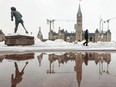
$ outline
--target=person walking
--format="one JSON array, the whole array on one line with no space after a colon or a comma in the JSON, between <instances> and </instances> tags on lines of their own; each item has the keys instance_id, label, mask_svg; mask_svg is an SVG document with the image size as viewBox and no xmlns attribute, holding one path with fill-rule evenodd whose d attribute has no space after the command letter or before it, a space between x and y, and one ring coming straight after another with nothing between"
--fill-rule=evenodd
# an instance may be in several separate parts
<instances>
[{"instance_id":1,"label":"person walking","mask_svg":"<svg viewBox=\"0 0 116 87\"><path fill-rule=\"evenodd\" d=\"M16 8L15 7L11 7L11 21L13 21L13 15L15 18L15 28L14 33L18 32L17 31L17 30L19 23L21 23L23 27L24 28L26 33L28 33L28 32L25 27L23 23L22 16L20 12L16 11Z\"/></svg>"},{"instance_id":2,"label":"person walking","mask_svg":"<svg viewBox=\"0 0 116 87\"><path fill-rule=\"evenodd\" d=\"M88 29L86 29L84 36L86 41L82 44L88 46Z\"/></svg>"}]
</instances>

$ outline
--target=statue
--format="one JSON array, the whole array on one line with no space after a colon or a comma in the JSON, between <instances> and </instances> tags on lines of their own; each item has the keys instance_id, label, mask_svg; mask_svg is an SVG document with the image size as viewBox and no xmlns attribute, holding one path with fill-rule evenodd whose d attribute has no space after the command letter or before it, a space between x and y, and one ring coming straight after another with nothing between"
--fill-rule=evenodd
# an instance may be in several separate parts
<instances>
[{"instance_id":1,"label":"statue","mask_svg":"<svg viewBox=\"0 0 116 87\"><path fill-rule=\"evenodd\" d=\"M11 7L11 21L13 21L13 15L15 18L15 28L14 33L16 33L18 28L19 23L21 23L23 27L24 28L26 33L28 34L28 32L25 27L23 23L25 21L22 20L22 16L20 12L16 11L16 8L15 7Z\"/></svg>"}]
</instances>

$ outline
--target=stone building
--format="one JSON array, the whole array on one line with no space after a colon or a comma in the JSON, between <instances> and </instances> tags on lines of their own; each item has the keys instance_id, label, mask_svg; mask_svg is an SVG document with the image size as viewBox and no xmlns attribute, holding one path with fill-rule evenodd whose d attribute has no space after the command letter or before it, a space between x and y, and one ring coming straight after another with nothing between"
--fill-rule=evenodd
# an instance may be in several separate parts
<instances>
[{"instance_id":1,"label":"stone building","mask_svg":"<svg viewBox=\"0 0 116 87\"><path fill-rule=\"evenodd\" d=\"M69 33L68 31L64 31L64 29L60 29L59 27L58 33L57 33L50 29L48 36L48 38L49 40L62 39L67 42L71 42L80 41L84 40L84 36L83 25L83 18L81 10L81 7L79 3L79 5L77 15L75 27L75 32L73 32ZM111 40L111 34L110 30L104 31L101 33L97 28L94 33L90 33L89 31L89 41L94 42L100 41L105 42L110 42Z\"/></svg>"},{"instance_id":2,"label":"stone building","mask_svg":"<svg viewBox=\"0 0 116 87\"><path fill-rule=\"evenodd\" d=\"M42 42L43 40L43 36L41 31L41 27L39 27L39 31L37 35L37 38L41 40Z\"/></svg>"},{"instance_id":3,"label":"stone building","mask_svg":"<svg viewBox=\"0 0 116 87\"><path fill-rule=\"evenodd\" d=\"M1 29L0 32L0 42L4 41L5 39L5 35L2 31Z\"/></svg>"}]
</instances>

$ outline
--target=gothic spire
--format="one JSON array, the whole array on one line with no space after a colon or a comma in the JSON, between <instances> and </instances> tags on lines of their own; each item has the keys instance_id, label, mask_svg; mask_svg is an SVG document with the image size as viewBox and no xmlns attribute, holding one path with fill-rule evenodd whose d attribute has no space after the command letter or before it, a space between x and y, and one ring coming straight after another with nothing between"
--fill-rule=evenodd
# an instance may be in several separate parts
<instances>
[{"instance_id":1,"label":"gothic spire","mask_svg":"<svg viewBox=\"0 0 116 87\"><path fill-rule=\"evenodd\" d=\"M79 4L77 16L79 17L83 15L82 14L80 4Z\"/></svg>"}]
</instances>

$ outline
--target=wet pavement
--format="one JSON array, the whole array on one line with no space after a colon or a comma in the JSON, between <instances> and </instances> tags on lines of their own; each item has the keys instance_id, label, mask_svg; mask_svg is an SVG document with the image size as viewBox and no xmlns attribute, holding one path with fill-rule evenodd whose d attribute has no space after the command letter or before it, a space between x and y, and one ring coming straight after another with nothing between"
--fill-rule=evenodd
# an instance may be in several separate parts
<instances>
[{"instance_id":1,"label":"wet pavement","mask_svg":"<svg viewBox=\"0 0 116 87\"><path fill-rule=\"evenodd\" d=\"M14 54L0 55L0 87L116 87L116 68L115 70L116 62L116 53L110 53L98 52L100 53L92 52L94 53L88 52L67 52L69 53L63 52L46 52L42 53L40 52L36 52L34 53L27 53L21 54L23 53L18 54Z\"/></svg>"}]
</instances>

